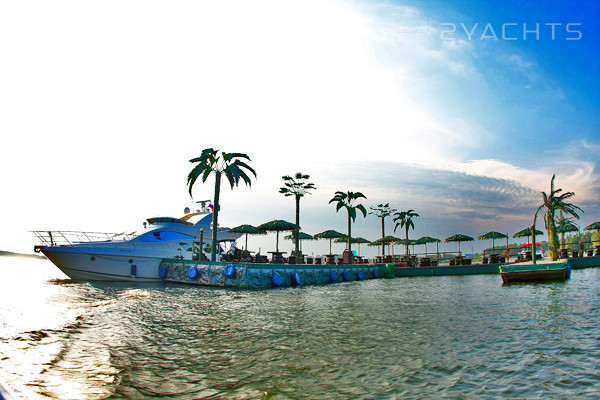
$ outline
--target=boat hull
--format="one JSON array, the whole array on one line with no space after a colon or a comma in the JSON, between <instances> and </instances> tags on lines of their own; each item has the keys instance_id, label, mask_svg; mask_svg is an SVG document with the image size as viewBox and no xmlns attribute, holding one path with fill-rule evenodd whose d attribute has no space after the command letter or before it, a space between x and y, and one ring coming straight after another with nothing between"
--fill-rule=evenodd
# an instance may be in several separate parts
<instances>
[{"instance_id":1,"label":"boat hull","mask_svg":"<svg viewBox=\"0 0 600 400\"><path fill-rule=\"evenodd\" d=\"M74 281L128 281L157 282L161 281L158 272L162 257L142 256L138 254L127 254L123 255L106 253L91 252L84 249L76 249L68 247L60 246L56 247L46 247L41 250L44 255L64 273Z\"/></svg>"},{"instance_id":2,"label":"boat hull","mask_svg":"<svg viewBox=\"0 0 600 400\"><path fill-rule=\"evenodd\" d=\"M553 281L556 280L565 280L567 275L566 268L555 270L523 271L507 272L501 273L502 279L504 283L521 282Z\"/></svg>"},{"instance_id":3,"label":"boat hull","mask_svg":"<svg viewBox=\"0 0 600 400\"><path fill-rule=\"evenodd\" d=\"M560 263L525 264L509 265L504 265L500 266L500 274L504 283L521 282L529 282L552 281L568 279L570 274L570 266L566 263Z\"/></svg>"}]
</instances>

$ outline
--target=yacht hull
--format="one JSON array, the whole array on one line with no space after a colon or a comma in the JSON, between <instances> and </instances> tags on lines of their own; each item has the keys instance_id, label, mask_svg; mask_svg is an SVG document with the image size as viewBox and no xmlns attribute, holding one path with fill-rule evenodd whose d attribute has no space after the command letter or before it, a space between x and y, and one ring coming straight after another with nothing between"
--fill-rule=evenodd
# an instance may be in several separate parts
<instances>
[{"instance_id":1,"label":"yacht hull","mask_svg":"<svg viewBox=\"0 0 600 400\"><path fill-rule=\"evenodd\" d=\"M159 266L163 257L157 257L128 254L124 255L86 251L86 249L77 249L70 247L58 246L56 247L46 247L41 250L44 255L72 280L77 281L128 281L157 282L161 281L159 274Z\"/></svg>"}]
</instances>

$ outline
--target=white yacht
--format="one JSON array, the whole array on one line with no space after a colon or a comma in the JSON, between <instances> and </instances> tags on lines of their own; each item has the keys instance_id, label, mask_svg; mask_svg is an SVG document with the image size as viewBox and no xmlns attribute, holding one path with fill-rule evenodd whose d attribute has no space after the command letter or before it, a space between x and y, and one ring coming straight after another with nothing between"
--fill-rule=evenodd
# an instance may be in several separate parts
<instances>
[{"instance_id":1,"label":"white yacht","mask_svg":"<svg viewBox=\"0 0 600 400\"><path fill-rule=\"evenodd\" d=\"M160 281L159 272L159 265L162 259L166 258L186 260L200 259L200 236L203 242L202 249L203 254L210 259L210 243L212 239L212 232L211 228L212 214L210 210L203 206L201 210L192 213L186 208L183 218L162 217L150 218L144 224L144 230L138 232L115 234L66 231L33 231L40 243L34 247L36 252L41 252L69 277L74 280L123 281ZM220 248L223 242L234 241L242 235L228 232L228 228L219 228L217 236ZM202 217L198 222L192 224L189 220L196 216ZM219 248L217 258L223 249Z\"/></svg>"}]
</instances>

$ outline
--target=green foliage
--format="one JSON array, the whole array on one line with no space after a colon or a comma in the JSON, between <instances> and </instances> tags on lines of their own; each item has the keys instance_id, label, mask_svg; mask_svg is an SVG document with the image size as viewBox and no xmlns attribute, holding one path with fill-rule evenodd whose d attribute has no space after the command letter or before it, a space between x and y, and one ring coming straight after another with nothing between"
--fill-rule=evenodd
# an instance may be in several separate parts
<instances>
[{"instance_id":1,"label":"green foliage","mask_svg":"<svg viewBox=\"0 0 600 400\"><path fill-rule=\"evenodd\" d=\"M189 189L190 197L192 194L192 188L199 177L204 184L210 175L214 173L215 179L213 222L212 234L211 261L216 261L218 216L220 189L221 176L224 175L230 183L232 190L242 180L249 186L251 186L251 180L247 172L252 174L256 179L256 172L245 162L242 159L250 161L250 159L246 154L240 153L228 153L222 152L219 156L219 150L215 150L211 148L208 148L203 150L200 156L190 160L191 163L197 163L188 175L187 182Z\"/></svg>"},{"instance_id":2,"label":"green foliage","mask_svg":"<svg viewBox=\"0 0 600 400\"><path fill-rule=\"evenodd\" d=\"M360 192L350 192L352 191L345 192L337 191L329 202L329 204L336 203L336 212L343 208L346 208L348 217L348 235L347 246L348 250L351 250L351 223L355 221L357 214L356 210L360 210L365 218L367 214L365 207L361 204L356 204L355 202L362 198L366 199L366 196Z\"/></svg>"},{"instance_id":3,"label":"green foliage","mask_svg":"<svg viewBox=\"0 0 600 400\"><path fill-rule=\"evenodd\" d=\"M408 232L411 227L414 231L414 223L413 218L421 216L415 212L411 209L407 211L396 212L393 221L396 222L394 229L394 233L399 226L405 228L405 238L407 242L408 242ZM405 243L405 251L408 255L408 243Z\"/></svg>"},{"instance_id":4,"label":"green foliage","mask_svg":"<svg viewBox=\"0 0 600 400\"><path fill-rule=\"evenodd\" d=\"M306 182L311 176L297 172L294 177L286 175L281 178L284 180L284 187L281 187L279 192L286 196L294 196L296 201L296 225L300 226L300 198L307 194L312 194L308 191L316 189L313 183ZM300 250L299 228L294 233L295 250L297 263L300 263L302 258Z\"/></svg>"},{"instance_id":5,"label":"green foliage","mask_svg":"<svg viewBox=\"0 0 600 400\"><path fill-rule=\"evenodd\" d=\"M562 189L555 189L554 181L555 179L555 173L551 180L551 190L548 194L542 191L543 203L538 209L538 211L545 207L547 212L545 219L546 227L549 239L549 256L552 260L556 260L558 257L558 248L559 246L556 228L556 214L559 210L577 219L580 219L579 212L584 212L581 208L567 201L575 195L574 192L569 192L561 193Z\"/></svg>"}]
</instances>

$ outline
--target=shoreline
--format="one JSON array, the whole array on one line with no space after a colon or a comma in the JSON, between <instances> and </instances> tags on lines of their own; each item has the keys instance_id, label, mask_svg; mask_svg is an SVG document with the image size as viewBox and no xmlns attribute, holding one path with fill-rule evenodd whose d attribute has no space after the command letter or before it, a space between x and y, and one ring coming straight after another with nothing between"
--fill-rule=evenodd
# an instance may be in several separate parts
<instances>
[{"instance_id":1,"label":"shoreline","mask_svg":"<svg viewBox=\"0 0 600 400\"><path fill-rule=\"evenodd\" d=\"M0 257L20 257L25 258L42 259L46 259L46 257L42 255L34 254L19 253L1 250L0 251Z\"/></svg>"}]
</instances>

